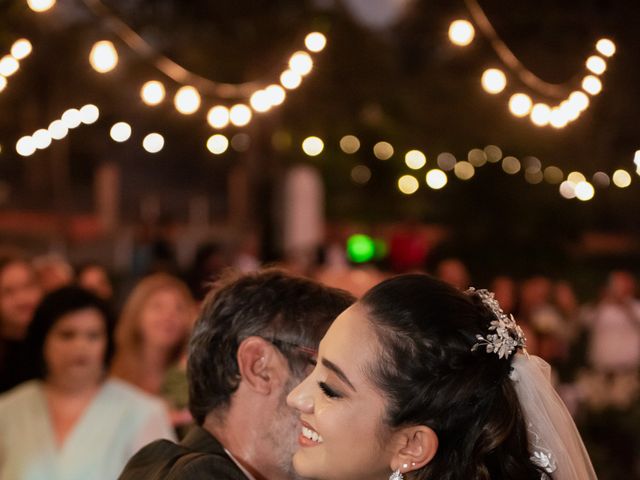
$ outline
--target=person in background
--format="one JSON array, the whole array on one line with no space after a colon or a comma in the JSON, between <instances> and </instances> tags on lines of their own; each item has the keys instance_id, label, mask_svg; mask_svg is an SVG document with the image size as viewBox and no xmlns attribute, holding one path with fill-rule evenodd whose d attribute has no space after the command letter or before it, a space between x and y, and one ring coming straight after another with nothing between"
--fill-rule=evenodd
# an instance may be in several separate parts
<instances>
[{"instance_id":1,"label":"person in background","mask_svg":"<svg viewBox=\"0 0 640 480\"><path fill-rule=\"evenodd\" d=\"M39 284L34 270L28 260L16 252L7 251L0 253L0 393L14 387L24 379L21 369L23 352L23 342L34 311L42 296L42 290Z\"/></svg>"},{"instance_id":2,"label":"person in background","mask_svg":"<svg viewBox=\"0 0 640 480\"><path fill-rule=\"evenodd\" d=\"M0 480L112 480L131 455L141 446L157 438L173 438L173 433L163 403L125 383L105 376L113 348L112 333L113 319L106 305L92 293L75 286L68 286L48 294L38 307L29 328L26 343L32 353L29 371L34 378L0 396Z\"/></svg>"},{"instance_id":3,"label":"person in background","mask_svg":"<svg viewBox=\"0 0 640 480\"><path fill-rule=\"evenodd\" d=\"M71 265L63 256L53 253L43 255L33 258L33 266L37 274L40 283L45 293L53 291L70 284L74 281L74 271Z\"/></svg>"},{"instance_id":4,"label":"person in background","mask_svg":"<svg viewBox=\"0 0 640 480\"><path fill-rule=\"evenodd\" d=\"M296 447L298 434L295 415L285 404L286 395L312 368L318 343L334 318L353 302L353 297L344 291L325 287L313 281L272 269L238 276L224 276L208 295L198 318L190 344L188 366L190 393L190 409L197 424L180 444L163 441L151 443L133 457L121 475L120 480L157 480L171 478L198 480L204 479L227 480L286 480L296 478L291 462Z\"/></svg>"},{"instance_id":5,"label":"person in background","mask_svg":"<svg viewBox=\"0 0 640 480\"><path fill-rule=\"evenodd\" d=\"M90 291L107 302L112 302L114 295L114 291L112 282L108 273L105 267L99 263L95 262L88 262L77 268L77 284L82 287Z\"/></svg>"},{"instance_id":6,"label":"person in background","mask_svg":"<svg viewBox=\"0 0 640 480\"><path fill-rule=\"evenodd\" d=\"M456 258L447 258L438 263L436 270L436 277L462 291L466 290L470 284L470 276L467 268L463 262Z\"/></svg>"}]
</instances>

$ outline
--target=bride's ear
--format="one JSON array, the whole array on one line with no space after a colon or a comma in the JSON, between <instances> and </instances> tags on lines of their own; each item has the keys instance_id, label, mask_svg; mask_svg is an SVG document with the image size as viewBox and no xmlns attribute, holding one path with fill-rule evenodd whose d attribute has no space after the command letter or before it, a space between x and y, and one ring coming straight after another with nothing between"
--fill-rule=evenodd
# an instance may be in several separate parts
<instances>
[{"instance_id":1,"label":"bride's ear","mask_svg":"<svg viewBox=\"0 0 640 480\"><path fill-rule=\"evenodd\" d=\"M418 425L403 428L394 434L394 438L393 443L394 447L390 465L392 471L399 469L403 473L419 469L430 462L436 454L438 447L438 438L435 432L429 427L422 425Z\"/></svg>"}]
</instances>

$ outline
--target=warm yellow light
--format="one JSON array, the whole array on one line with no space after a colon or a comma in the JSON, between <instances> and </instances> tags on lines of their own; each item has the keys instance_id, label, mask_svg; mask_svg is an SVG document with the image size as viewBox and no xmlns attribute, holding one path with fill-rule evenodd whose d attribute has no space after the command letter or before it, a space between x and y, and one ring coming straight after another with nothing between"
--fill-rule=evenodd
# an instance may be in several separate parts
<instances>
[{"instance_id":1,"label":"warm yellow light","mask_svg":"<svg viewBox=\"0 0 640 480\"><path fill-rule=\"evenodd\" d=\"M477 148L474 148L468 152L467 158L469 162L475 167L480 167L487 163L487 157L486 153L482 150Z\"/></svg>"},{"instance_id":2,"label":"warm yellow light","mask_svg":"<svg viewBox=\"0 0 640 480\"><path fill-rule=\"evenodd\" d=\"M560 109L562 113L566 118L568 122L574 121L579 117L581 112L580 107L576 103L569 100L565 100L561 102Z\"/></svg>"},{"instance_id":3,"label":"warm yellow light","mask_svg":"<svg viewBox=\"0 0 640 480\"><path fill-rule=\"evenodd\" d=\"M574 185L576 185L581 182L585 182L586 181L586 177L581 173L576 171L572 171L567 177L567 181L573 184Z\"/></svg>"},{"instance_id":4,"label":"warm yellow light","mask_svg":"<svg viewBox=\"0 0 640 480\"><path fill-rule=\"evenodd\" d=\"M207 115L207 120L210 126L216 129L222 129L227 127L230 121L230 113L228 108L223 106L215 106L210 109Z\"/></svg>"},{"instance_id":5,"label":"warm yellow light","mask_svg":"<svg viewBox=\"0 0 640 480\"><path fill-rule=\"evenodd\" d=\"M515 157L511 156L508 156L503 159L502 164L503 171L508 174L512 175L518 173L521 169L521 164L519 160Z\"/></svg>"},{"instance_id":6,"label":"warm yellow light","mask_svg":"<svg viewBox=\"0 0 640 480\"><path fill-rule=\"evenodd\" d=\"M289 61L289 66L291 70L301 76L304 76L310 73L313 67L313 62L310 56L307 52L302 51L298 51L292 55Z\"/></svg>"},{"instance_id":7,"label":"warm yellow light","mask_svg":"<svg viewBox=\"0 0 640 480\"><path fill-rule=\"evenodd\" d=\"M436 190L443 188L447 184L448 180L447 175L442 170L436 169L431 169L426 175L426 182L429 187Z\"/></svg>"},{"instance_id":8,"label":"warm yellow light","mask_svg":"<svg viewBox=\"0 0 640 480\"><path fill-rule=\"evenodd\" d=\"M164 146L164 140L163 136L158 133L151 133L146 136L143 140L143 147L147 152L152 153L156 153L162 150Z\"/></svg>"},{"instance_id":9,"label":"warm yellow light","mask_svg":"<svg viewBox=\"0 0 640 480\"><path fill-rule=\"evenodd\" d=\"M598 41L596 45L596 50L603 55L607 57L610 57L615 54L616 50L616 46L614 42L607 38L603 38Z\"/></svg>"},{"instance_id":10,"label":"warm yellow light","mask_svg":"<svg viewBox=\"0 0 640 480\"><path fill-rule=\"evenodd\" d=\"M5 76L3 77L8 77L12 75L18 71L19 67L19 63L13 56L9 55L5 55L0 61L0 75Z\"/></svg>"},{"instance_id":11,"label":"warm yellow light","mask_svg":"<svg viewBox=\"0 0 640 480\"><path fill-rule=\"evenodd\" d=\"M13 57L18 60L21 60L27 57L32 51L32 45L29 40L23 38L15 41L12 46L10 52Z\"/></svg>"},{"instance_id":12,"label":"warm yellow light","mask_svg":"<svg viewBox=\"0 0 640 480\"><path fill-rule=\"evenodd\" d=\"M421 168L425 166L427 161L426 156L420 151L416 150L412 150L407 152L405 156L405 164L410 168L416 170Z\"/></svg>"},{"instance_id":13,"label":"warm yellow light","mask_svg":"<svg viewBox=\"0 0 640 480\"><path fill-rule=\"evenodd\" d=\"M590 103L589 98L584 92L579 91L575 91L570 94L569 98L569 102L576 106L579 110L581 112L587 109Z\"/></svg>"},{"instance_id":14,"label":"warm yellow light","mask_svg":"<svg viewBox=\"0 0 640 480\"><path fill-rule=\"evenodd\" d=\"M182 114L187 115L193 114L200 108L201 102L201 98L197 89L192 86L182 86L177 92L174 98L174 103L176 110Z\"/></svg>"},{"instance_id":15,"label":"warm yellow light","mask_svg":"<svg viewBox=\"0 0 640 480\"><path fill-rule=\"evenodd\" d=\"M161 103L164 99L166 95L166 91L164 86L161 82L156 80L152 80L147 82L142 86L140 94L142 99L145 104L151 106L155 106Z\"/></svg>"},{"instance_id":16,"label":"warm yellow light","mask_svg":"<svg viewBox=\"0 0 640 480\"><path fill-rule=\"evenodd\" d=\"M394 150L393 146L389 143L385 141L382 141L375 144L373 148L374 155L381 160L387 160L391 158L394 154Z\"/></svg>"},{"instance_id":17,"label":"warm yellow light","mask_svg":"<svg viewBox=\"0 0 640 480\"><path fill-rule=\"evenodd\" d=\"M634 160L633 160L635 165L640 168L640 150L637 150L634 155Z\"/></svg>"},{"instance_id":18,"label":"warm yellow light","mask_svg":"<svg viewBox=\"0 0 640 480\"><path fill-rule=\"evenodd\" d=\"M351 177L354 182L360 184L366 184L370 180L371 176L371 170L367 166L363 165L356 165L351 171Z\"/></svg>"},{"instance_id":19,"label":"warm yellow light","mask_svg":"<svg viewBox=\"0 0 640 480\"><path fill-rule=\"evenodd\" d=\"M219 155L225 152L228 148L229 142L226 136L220 134L216 134L209 137L206 146L209 151L214 154Z\"/></svg>"},{"instance_id":20,"label":"warm yellow light","mask_svg":"<svg viewBox=\"0 0 640 480\"><path fill-rule=\"evenodd\" d=\"M471 163L464 161L456 163L454 169L454 173L456 177L462 180L468 180L472 178L475 174L475 168Z\"/></svg>"},{"instance_id":21,"label":"warm yellow light","mask_svg":"<svg viewBox=\"0 0 640 480\"><path fill-rule=\"evenodd\" d=\"M271 109L272 105L266 91L264 90L258 90L252 94L250 98L250 104L254 111L261 113L265 112Z\"/></svg>"},{"instance_id":22,"label":"warm yellow light","mask_svg":"<svg viewBox=\"0 0 640 480\"><path fill-rule=\"evenodd\" d=\"M544 177L542 171L538 170L530 169L526 169L525 172L525 181L526 181L531 184L538 184L542 182Z\"/></svg>"},{"instance_id":23,"label":"warm yellow light","mask_svg":"<svg viewBox=\"0 0 640 480\"><path fill-rule=\"evenodd\" d=\"M542 127L549 123L551 114L551 110L549 106L543 103L538 103L533 106L530 115L531 120L534 125Z\"/></svg>"},{"instance_id":24,"label":"warm yellow light","mask_svg":"<svg viewBox=\"0 0 640 480\"><path fill-rule=\"evenodd\" d=\"M98 107L92 104L87 104L80 109L80 118L81 122L88 125L94 123L98 120L100 113Z\"/></svg>"},{"instance_id":25,"label":"warm yellow light","mask_svg":"<svg viewBox=\"0 0 640 480\"><path fill-rule=\"evenodd\" d=\"M597 75L599 75L605 72L607 66L605 60L599 56L593 55L588 58L586 62L586 66L588 70Z\"/></svg>"},{"instance_id":26,"label":"warm yellow light","mask_svg":"<svg viewBox=\"0 0 640 480\"><path fill-rule=\"evenodd\" d=\"M576 191L575 193L576 184L573 183L568 181L565 181L561 183L559 187L559 191L562 197L566 199L572 199L576 197Z\"/></svg>"},{"instance_id":27,"label":"warm yellow light","mask_svg":"<svg viewBox=\"0 0 640 480\"><path fill-rule=\"evenodd\" d=\"M596 95L601 92L602 88L602 83L597 77L592 75L589 75L583 78L582 86L583 90L592 95Z\"/></svg>"},{"instance_id":28,"label":"warm yellow light","mask_svg":"<svg viewBox=\"0 0 640 480\"><path fill-rule=\"evenodd\" d=\"M6 87L8 82L7 82L6 78L2 75L0 75L0 92L2 92Z\"/></svg>"},{"instance_id":29,"label":"warm yellow light","mask_svg":"<svg viewBox=\"0 0 640 480\"><path fill-rule=\"evenodd\" d=\"M18 140L16 144L16 152L20 155L25 157L29 156L36 152L36 147L33 140L31 136L24 136Z\"/></svg>"},{"instance_id":30,"label":"warm yellow light","mask_svg":"<svg viewBox=\"0 0 640 480\"><path fill-rule=\"evenodd\" d=\"M78 127L82 122L82 117L79 110L72 108L64 112L61 117L62 122L70 129Z\"/></svg>"},{"instance_id":31,"label":"warm yellow light","mask_svg":"<svg viewBox=\"0 0 640 480\"><path fill-rule=\"evenodd\" d=\"M339 144L342 151L348 154L352 154L357 152L360 148L360 141L356 136L352 135L346 135L341 138Z\"/></svg>"},{"instance_id":32,"label":"warm yellow light","mask_svg":"<svg viewBox=\"0 0 640 480\"><path fill-rule=\"evenodd\" d=\"M55 4L57 0L27 0L27 5L28 3L29 8L38 13L46 11L52 8Z\"/></svg>"},{"instance_id":33,"label":"warm yellow light","mask_svg":"<svg viewBox=\"0 0 640 480\"><path fill-rule=\"evenodd\" d=\"M99 73L106 73L113 70L118 65L118 54L114 45L111 41L103 40L104 41L99 41L94 44L91 50L89 58L91 66Z\"/></svg>"},{"instance_id":34,"label":"warm yellow light","mask_svg":"<svg viewBox=\"0 0 640 480\"><path fill-rule=\"evenodd\" d=\"M285 70L280 77L280 81L281 85L287 89L291 90L295 89L301 85L302 79L301 75L291 70Z\"/></svg>"},{"instance_id":35,"label":"warm yellow light","mask_svg":"<svg viewBox=\"0 0 640 480\"><path fill-rule=\"evenodd\" d=\"M551 111L549 122L551 126L558 129L563 128L567 125L568 121L568 117L562 109L555 107Z\"/></svg>"},{"instance_id":36,"label":"warm yellow light","mask_svg":"<svg viewBox=\"0 0 640 480\"><path fill-rule=\"evenodd\" d=\"M269 85L265 90L267 97L270 102L272 106L277 106L281 105L284 101L286 97L286 92L281 86L277 85Z\"/></svg>"},{"instance_id":37,"label":"warm yellow light","mask_svg":"<svg viewBox=\"0 0 640 480\"><path fill-rule=\"evenodd\" d=\"M457 161L455 156L448 152L441 152L437 157L437 163L440 168L444 171L449 171L453 170Z\"/></svg>"},{"instance_id":38,"label":"warm yellow light","mask_svg":"<svg viewBox=\"0 0 640 480\"><path fill-rule=\"evenodd\" d=\"M130 125L125 122L118 122L111 127L110 131L110 135L113 140L120 143L126 141L130 138L132 133L132 129Z\"/></svg>"},{"instance_id":39,"label":"warm yellow light","mask_svg":"<svg viewBox=\"0 0 640 480\"><path fill-rule=\"evenodd\" d=\"M588 182L584 181L578 183L575 187L575 192L576 198L582 201L586 201L591 200L594 196L595 192L593 186Z\"/></svg>"},{"instance_id":40,"label":"warm yellow light","mask_svg":"<svg viewBox=\"0 0 640 480\"><path fill-rule=\"evenodd\" d=\"M310 156L317 156L323 151L324 147L324 142L318 137L314 136L310 136L305 139L302 144L302 149L304 153Z\"/></svg>"},{"instance_id":41,"label":"warm yellow light","mask_svg":"<svg viewBox=\"0 0 640 480\"><path fill-rule=\"evenodd\" d=\"M628 187L631 183L631 175L625 170L620 169L615 171L612 177L613 182L616 186L620 188L624 188Z\"/></svg>"},{"instance_id":42,"label":"warm yellow light","mask_svg":"<svg viewBox=\"0 0 640 480\"><path fill-rule=\"evenodd\" d=\"M67 136L68 132L68 127L60 120L55 120L49 125L48 130L50 135L52 139L59 140Z\"/></svg>"},{"instance_id":43,"label":"warm yellow light","mask_svg":"<svg viewBox=\"0 0 640 480\"><path fill-rule=\"evenodd\" d=\"M485 91L491 94L496 94L502 92L506 86L507 82L505 74L499 69L492 68L486 70L483 74L481 80L482 86Z\"/></svg>"},{"instance_id":44,"label":"warm yellow light","mask_svg":"<svg viewBox=\"0 0 640 480\"><path fill-rule=\"evenodd\" d=\"M313 32L308 34L305 38L305 45L308 50L312 52L320 52L325 48L327 41L326 36L319 32Z\"/></svg>"},{"instance_id":45,"label":"warm yellow light","mask_svg":"<svg viewBox=\"0 0 640 480\"><path fill-rule=\"evenodd\" d=\"M52 138L48 130L43 129L39 129L34 133L32 137L34 145L38 149L45 149L50 146L52 142Z\"/></svg>"},{"instance_id":46,"label":"warm yellow light","mask_svg":"<svg viewBox=\"0 0 640 480\"><path fill-rule=\"evenodd\" d=\"M467 46L472 42L475 35L475 30L473 26L469 21L465 20L454 20L450 25L448 33L450 41L454 44L458 46Z\"/></svg>"},{"instance_id":47,"label":"warm yellow light","mask_svg":"<svg viewBox=\"0 0 640 480\"><path fill-rule=\"evenodd\" d=\"M553 166L549 166L544 169L543 175L546 182L552 184L557 184L561 183L564 177L562 170L560 168Z\"/></svg>"},{"instance_id":48,"label":"warm yellow light","mask_svg":"<svg viewBox=\"0 0 640 480\"><path fill-rule=\"evenodd\" d=\"M517 117L522 117L527 116L530 112L532 108L532 102L531 98L527 95L522 93L517 93L512 95L509 101L509 108L512 114Z\"/></svg>"},{"instance_id":49,"label":"warm yellow light","mask_svg":"<svg viewBox=\"0 0 640 480\"><path fill-rule=\"evenodd\" d=\"M489 162L495 163L501 160L503 154L501 149L497 146L493 145L487 145L484 149L484 151L486 158Z\"/></svg>"},{"instance_id":50,"label":"warm yellow light","mask_svg":"<svg viewBox=\"0 0 640 480\"><path fill-rule=\"evenodd\" d=\"M239 127L246 126L250 122L252 118L252 114L251 110L247 105L241 104L237 104L232 106L229 112L230 122L234 125Z\"/></svg>"},{"instance_id":51,"label":"warm yellow light","mask_svg":"<svg viewBox=\"0 0 640 480\"><path fill-rule=\"evenodd\" d=\"M397 184L400 191L404 194L409 195L414 193L418 190L419 186L419 182L414 176L410 175L404 175L399 178Z\"/></svg>"}]
</instances>

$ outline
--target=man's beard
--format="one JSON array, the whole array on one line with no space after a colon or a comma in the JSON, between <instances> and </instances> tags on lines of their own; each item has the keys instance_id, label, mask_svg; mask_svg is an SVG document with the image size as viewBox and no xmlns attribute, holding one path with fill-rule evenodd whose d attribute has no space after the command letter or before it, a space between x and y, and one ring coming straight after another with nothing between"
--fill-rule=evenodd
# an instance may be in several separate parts
<instances>
[{"instance_id":1,"label":"man's beard","mask_svg":"<svg viewBox=\"0 0 640 480\"><path fill-rule=\"evenodd\" d=\"M286 397L291 390L300 383L301 379L292 375L283 388L279 409L274 416L269 428L265 435L264 440L271 445L274 457L273 461L286 476L292 480L304 480L294 471L292 460L295 453L299 447L298 442L299 431L298 424L298 416L297 412L286 404Z\"/></svg>"}]
</instances>

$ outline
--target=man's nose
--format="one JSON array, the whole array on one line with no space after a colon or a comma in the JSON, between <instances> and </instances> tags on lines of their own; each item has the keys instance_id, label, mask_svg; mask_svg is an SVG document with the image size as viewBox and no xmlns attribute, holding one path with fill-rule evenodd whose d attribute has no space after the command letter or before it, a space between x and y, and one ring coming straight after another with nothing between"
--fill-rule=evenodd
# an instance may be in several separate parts
<instances>
[{"instance_id":1,"label":"man's nose","mask_svg":"<svg viewBox=\"0 0 640 480\"><path fill-rule=\"evenodd\" d=\"M301 412L306 413L311 413L313 410L313 400L311 395L306 392L306 381L304 381L296 387L291 391L287 397L287 404L291 407L296 409Z\"/></svg>"}]
</instances>

